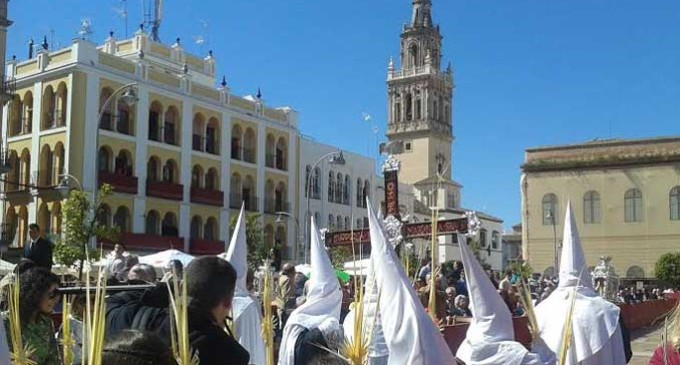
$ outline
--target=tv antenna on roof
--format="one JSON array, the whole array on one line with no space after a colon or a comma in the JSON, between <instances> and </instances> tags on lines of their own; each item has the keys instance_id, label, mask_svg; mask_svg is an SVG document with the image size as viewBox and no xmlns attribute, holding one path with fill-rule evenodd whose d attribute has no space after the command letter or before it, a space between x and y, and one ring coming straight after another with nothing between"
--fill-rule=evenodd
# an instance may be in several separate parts
<instances>
[{"instance_id":1,"label":"tv antenna on roof","mask_svg":"<svg viewBox=\"0 0 680 365\"><path fill-rule=\"evenodd\" d=\"M81 26L78 32L78 36L82 39L85 40L90 41L93 33L91 21L91 20L86 18L81 20Z\"/></svg>"},{"instance_id":2,"label":"tv antenna on roof","mask_svg":"<svg viewBox=\"0 0 680 365\"><path fill-rule=\"evenodd\" d=\"M152 40L156 42L160 42L159 31L162 19L162 14L163 0L142 0L143 13L145 26L151 29L151 33L150 36Z\"/></svg>"},{"instance_id":3,"label":"tv antenna on roof","mask_svg":"<svg viewBox=\"0 0 680 365\"><path fill-rule=\"evenodd\" d=\"M122 7L120 8L115 8L113 9L123 21L124 30L124 34L126 39L128 38L128 17L127 4L127 0L120 0L121 2Z\"/></svg>"}]
</instances>

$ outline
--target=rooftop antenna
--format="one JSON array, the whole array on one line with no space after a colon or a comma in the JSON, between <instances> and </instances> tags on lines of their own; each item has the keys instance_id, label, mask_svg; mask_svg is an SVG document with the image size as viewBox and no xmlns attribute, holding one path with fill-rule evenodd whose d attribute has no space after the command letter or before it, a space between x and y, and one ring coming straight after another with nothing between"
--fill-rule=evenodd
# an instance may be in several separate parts
<instances>
[{"instance_id":1,"label":"rooftop antenna","mask_svg":"<svg viewBox=\"0 0 680 365\"><path fill-rule=\"evenodd\" d=\"M127 4L127 0L120 0L121 2L122 8L115 8L113 9L123 21L125 39L129 38L128 37L128 17Z\"/></svg>"},{"instance_id":2,"label":"rooftop antenna","mask_svg":"<svg viewBox=\"0 0 680 365\"><path fill-rule=\"evenodd\" d=\"M79 37L84 40L90 41L93 33L92 26L90 19L85 18L81 20L81 26L79 31L78 32Z\"/></svg>"},{"instance_id":3,"label":"rooftop antenna","mask_svg":"<svg viewBox=\"0 0 680 365\"><path fill-rule=\"evenodd\" d=\"M144 19L144 23L151 29L150 36L152 40L156 42L160 42L159 31L162 19L162 14L163 0L142 0Z\"/></svg>"}]
</instances>

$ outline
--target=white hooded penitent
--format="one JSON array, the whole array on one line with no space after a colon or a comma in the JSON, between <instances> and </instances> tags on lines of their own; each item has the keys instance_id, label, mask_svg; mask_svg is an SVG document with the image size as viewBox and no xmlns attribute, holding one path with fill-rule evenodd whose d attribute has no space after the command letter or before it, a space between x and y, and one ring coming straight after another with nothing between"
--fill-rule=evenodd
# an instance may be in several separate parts
<instances>
[{"instance_id":1,"label":"white hooded penitent","mask_svg":"<svg viewBox=\"0 0 680 365\"><path fill-rule=\"evenodd\" d=\"M531 353L522 345L514 340L514 332L512 316L508 308L489 279L484 270L466 243L466 236L458 234L458 239L468 290L470 307L473 317L467 332L466 338L458 349L456 356L468 365L480 365L493 364L516 365L543 364L538 355ZM554 360L545 362L554 364Z\"/></svg>"},{"instance_id":2,"label":"white hooded penitent","mask_svg":"<svg viewBox=\"0 0 680 365\"><path fill-rule=\"evenodd\" d=\"M572 341L566 364L597 365L605 364L612 365L622 365L626 363L621 332L618 323L620 311L618 307L598 296L592 285L592 279L587 267L576 222L569 202L566 209L562 254L560 263L558 288L547 298L538 305L535 310L541 336L550 350L557 353L561 347L563 332L571 305L571 295L575 292L577 296L574 307L572 324L573 334Z\"/></svg>"},{"instance_id":3,"label":"white hooded penitent","mask_svg":"<svg viewBox=\"0 0 680 365\"><path fill-rule=\"evenodd\" d=\"M236 271L237 277L235 292L233 302L234 334L239 343L250 353L250 364L259 365L265 365L265 347L263 339L261 335L261 314L259 304L250 297L246 284L246 279L248 270L247 255L248 251L246 237L246 223L244 206L242 206L228 250L223 256L225 260L229 261Z\"/></svg>"},{"instance_id":4,"label":"white hooded penitent","mask_svg":"<svg viewBox=\"0 0 680 365\"><path fill-rule=\"evenodd\" d=\"M368 209L370 233L372 252L371 258L373 262L378 289L383 293L379 305L382 327L389 352L389 365L432 365L455 364L455 359L440 332L426 312L417 297L409 281L393 248L387 242L384 229L378 220L369 201Z\"/></svg>"},{"instance_id":5,"label":"white hooded penitent","mask_svg":"<svg viewBox=\"0 0 680 365\"><path fill-rule=\"evenodd\" d=\"M311 223L311 242L310 253L312 274L309 280L308 292L305 303L292 312L284 328L279 354L278 365L293 365L295 347L298 336L306 329L324 328L341 329L339 322L341 308L342 296L338 279L319 234L316 224L312 216Z\"/></svg>"}]
</instances>

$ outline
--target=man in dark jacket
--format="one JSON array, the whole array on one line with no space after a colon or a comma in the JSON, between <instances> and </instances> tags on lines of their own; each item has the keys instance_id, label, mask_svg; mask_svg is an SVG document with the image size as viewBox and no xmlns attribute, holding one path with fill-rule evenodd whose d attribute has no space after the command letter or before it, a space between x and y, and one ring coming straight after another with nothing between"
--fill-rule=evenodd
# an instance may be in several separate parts
<instances>
[{"instance_id":1,"label":"man in dark jacket","mask_svg":"<svg viewBox=\"0 0 680 365\"><path fill-rule=\"evenodd\" d=\"M52 258L53 250L52 243L48 240L42 237L41 234L40 227L34 223L29 225L29 240L24 247L24 257L33 261L37 266L47 268L45 269L51 270L53 263Z\"/></svg>"},{"instance_id":2,"label":"man in dark jacket","mask_svg":"<svg viewBox=\"0 0 680 365\"><path fill-rule=\"evenodd\" d=\"M249 363L250 355L233 337L225 331L225 321L230 313L236 280L236 273L233 267L226 261L216 257L202 257L192 261L186 269L186 281L189 304L188 312L190 345L197 353L201 365L222 365L228 360L230 364L245 365ZM160 283L154 288L141 293L127 292L114 295L107 299L106 322L106 338L108 339L127 329L141 330L156 332L170 345L170 321L168 309L168 290L165 283Z\"/></svg>"}]
</instances>

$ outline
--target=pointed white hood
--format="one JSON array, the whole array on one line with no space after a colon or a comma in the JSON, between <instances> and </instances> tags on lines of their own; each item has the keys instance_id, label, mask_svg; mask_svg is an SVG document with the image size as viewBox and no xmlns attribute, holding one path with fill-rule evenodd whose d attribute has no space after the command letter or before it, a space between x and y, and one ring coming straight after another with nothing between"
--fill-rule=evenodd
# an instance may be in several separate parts
<instances>
[{"instance_id":1,"label":"pointed white hood","mask_svg":"<svg viewBox=\"0 0 680 365\"><path fill-rule=\"evenodd\" d=\"M512 316L508 308L489 279L484 270L466 243L466 236L458 234L458 240L469 294L470 308L473 314L473 319L469 326L466 337L457 352L456 356L468 365L489 364L496 364L517 365L522 364L523 360L528 352L522 345L514 341L514 332Z\"/></svg>"},{"instance_id":2,"label":"pointed white hood","mask_svg":"<svg viewBox=\"0 0 680 365\"><path fill-rule=\"evenodd\" d=\"M389 358L388 365L432 365L455 364L455 359L440 333L418 299L391 245L387 242L384 230L378 219L369 201L368 210L372 253L371 257L375 272L375 278L382 295L379 305L381 319L384 335L389 351Z\"/></svg>"},{"instance_id":3,"label":"pointed white hood","mask_svg":"<svg viewBox=\"0 0 680 365\"><path fill-rule=\"evenodd\" d=\"M575 364L581 362L585 364L600 364L622 365L626 363L621 342L621 334L618 324L620 309L597 295L592 286L591 276L586 267L585 258L574 216L569 202L566 209L562 254L559 273L560 282L557 289L547 298L536 306L535 312L542 337L547 347L556 353L560 350L563 331L571 304L571 296L575 288L577 297L574 306L572 325L573 332L572 351L566 364Z\"/></svg>"},{"instance_id":4,"label":"pointed white hood","mask_svg":"<svg viewBox=\"0 0 680 365\"><path fill-rule=\"evenodd\" d=\"M340 328L339 320L342 300L342 294L337 276L322 241L317 226L312 216L311 223L311 245L310 249L311 265L311 274L306 302L292 312L285 326L279 354L279 365L292 365L294 361L294 351L297 338L304 328L313 329L322 326L326 328L335 327Z\"/></svg>"},{"instance_id":5,"label":"pointed white hood","mask_svg":"<svg viewBox=\"0 0 680 365\"><path fill-rule=\"evenodd\" d=\"M248 292L246 282L248 268L247 257L248 252L246 237L246 226L245 207L242 205L230 243L229 247L224 257L234 268L237 274L237 278L235 292L235 296L247 296Z\"/></svg>"},{"instance_id":6,"label":"pointed white hood","mask_svg":"<svg viewBox=\"0 0 680 365\"><path fill-rule=\"evenodd\" d=\"M586 266L586 262L577 225L572 210L570 200L566 208L562 248L562 253L559 270L559 287L572 287L576 286L593 289L591 275Z\"/></svg>"}]
</instances>

